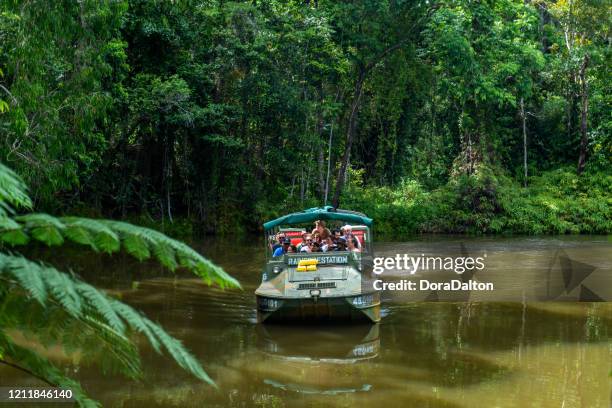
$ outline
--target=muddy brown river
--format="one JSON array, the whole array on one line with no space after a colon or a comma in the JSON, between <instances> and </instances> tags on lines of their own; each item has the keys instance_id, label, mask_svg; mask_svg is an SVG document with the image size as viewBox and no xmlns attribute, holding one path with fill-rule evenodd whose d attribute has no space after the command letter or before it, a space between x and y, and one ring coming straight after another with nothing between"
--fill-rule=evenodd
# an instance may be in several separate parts
<instances>
[{"instance_id":1,"label":"muddy brown river","mask_svg":"<svg viewBox=\"0 0 612 408\"><path fill-rule=\"evenodd\" d=\"M88 280L131 304L162 325L193 352L216 383L216 389L191 378L172 361L159 355L142 343L143 381L130 381L113 374L102 375L96 367L81 366L75 357L68 358L51 349L47 354L63 364L93 398L110 407L440 407L568 407L612 408L612 302L569 302L573 292L564 293L558 302L532 301L528 292L543 269L549 271L567 258L576 263L589 265L589 292L604 293L612 284L612 242L606 237L482 238L424 237L404 243L376 243L376 252L387 256L439 246L460 247L461 251L486 252L500 295L474 296L462 301L420 302L397 293L383 293L383 320L377 325L282 326L257 324L253 292L260 281L260 271L264 258L262 244L217 238L194 243L195 247L243 283L243 291L225 291L206 285L187 274L173 275L152 264L141 264L126 257L91 256L60 260ZM1 385L37 386L37 381L9 368L0 367Z\"/></svg>"}]
</instances>

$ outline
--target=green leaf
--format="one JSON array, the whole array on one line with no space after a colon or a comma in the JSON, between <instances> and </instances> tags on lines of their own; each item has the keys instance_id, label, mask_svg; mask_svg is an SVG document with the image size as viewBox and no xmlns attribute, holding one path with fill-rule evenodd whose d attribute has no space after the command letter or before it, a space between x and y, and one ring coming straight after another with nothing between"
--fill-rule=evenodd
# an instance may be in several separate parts
<instances>
[{"instance_id":1,"label":"green leaf","mask_svg":"<svg viewBox=\"0 0 612 408\"><path fill-rule=\"evenodd\" d=\"M64 237L76 243L89 246L93 249L110 253L119 251L123 247L127 253L141 260L147 259L151 256L151 252L160 263L171 270L175 270L179 265L202 277L207 284L215 283L222 287L233 287L240 288L239 282L229 275L222 269L182 242L169 238L161 232L123 222L102 219L98 220L76 217L65 217L57 218L43 213L34 213L16 217L14 219L24 224L23 230L39 241L49 245L57 245L63 243Z\"/></svg>"},{"instance_id":2,"label":"green leaf","mask_svg":"<svg viewBox=\"0 0 612 408\"><path fill-rule=\"evenodd\" d=\"M179 266L176 259L174 250L170 247L162 244L163 245L154 245L153 250L155 256L160 262L163 265L172 271L173 271Z\"/></svg>"},{"instance_id":3,"label":"green leaf","mask_svg":"<svg viewBox=\"0 0 612 408\"><path fill-rule=\"evenodd\" d=\"M94 287L83 282L78 282L76 286L78 293L84 297L91 306L91 308L101 314L112 328L120 333L125 333L125 325L113 307L107 296Z\"/></svg>"},{"instance_id":4,"label":"green leaf","mask_svg":"<svg viewBox=\"0 0 612 408\"><path fill-rule=\"evenodd\" d=\"M171 357L184 369L190 372L198 378L216 387L215 383L211 379L202 368L198 361L186 350L178 340L169 335L158 325L147 319L146 323L150 330L157 338Z\"/></svg>"},{"instance_id":5,"label":"green leaf","mask_svg":"<svg viewBox=\"0 0 612 408\"><path fill-rule=\"evenodd\" d=\"M27 194L25 185L20 177L2 163L0 163L0 214L13 213L12 207L28 209L32 209L32 202Z\"/></svg>"},{"instance_id":6,"label":"green leaf","mask_svg":"<svg viewBox=\"0 0 612 408\"><path fill-rule=\"evenodd\" d=\"M74 242L81 244L90 245L95 251L99 250L108 253L117 252L120 248L120 240L118 235L104 224L92 219L73 217L63 217L61 218L57 219L65 224L67 228L80 228L88 232L89 236L93 236L93 240L86 244L83 235L75 235L75 239Z\"/></svg>"},{"instance_id":7,"label":"green leaf","mask_svg":"<svg viewBox=\"0 0 612 408\"><path fill-rule=\"evenodd\" d=\"M17 229L13 230L4 232L0 232L0 240L5 243L13 246L24 245L30 241L30 237L21 229Z\"/></svg>"},{"instance_id":8,"label":"green leaf","mask_svg":"<svg viewBox=\"0 0 612 408\"><path fill-rule=\"evenodd\" d=\"M67 225L64 231L64 235L70 240L76 243L83 245L90 246L93 250L98 250L93 237L89 230L78 225Z\"/></svg>"},{"instance_id":9,"label":"green leaf","mask_svg":"<svg viewBox=\"0 0 612 408\"><path fill-rule=\"evenodd\" d=\"M142 261L143 260L150 258L150 252L146 240L142 237L136 234L126 235L122 234L122 242L125 249L129 254Z\"/></svg>"},{"instance_id":10,"label":"green leaf","mask_svg":"<svg viewBox=\"0 0 612 408\"><path fill-rule=\"evenodd\" d=\"M59 230L53 226L49 225L48 226L36 227L31 230L31 236L35 239L44 243L47 245L52 246L61 245L64 241L63 237Z\"/></svg>"}]
</instances>

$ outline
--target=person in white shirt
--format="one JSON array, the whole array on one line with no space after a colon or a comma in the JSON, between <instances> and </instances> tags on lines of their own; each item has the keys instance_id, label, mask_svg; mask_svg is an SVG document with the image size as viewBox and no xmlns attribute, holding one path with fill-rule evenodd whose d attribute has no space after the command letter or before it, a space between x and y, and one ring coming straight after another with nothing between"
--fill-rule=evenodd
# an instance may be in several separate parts
<instances>
[{"instance_id":1,"label":"person in white shirt","mask_svg":"<svg viewBox=\"0 0 612 408\"><path fill-rule=\"evenodd\" d=\"M352 232L352 228L350 225L346 225L341 229L343 234L342 237L346 239L347 243L347 247L348 246L348 242L353 240L353 238L356 242L356 248L358 248L361 252L361 245L360 240L356 238Z\"/></svg>"}]
</instances>

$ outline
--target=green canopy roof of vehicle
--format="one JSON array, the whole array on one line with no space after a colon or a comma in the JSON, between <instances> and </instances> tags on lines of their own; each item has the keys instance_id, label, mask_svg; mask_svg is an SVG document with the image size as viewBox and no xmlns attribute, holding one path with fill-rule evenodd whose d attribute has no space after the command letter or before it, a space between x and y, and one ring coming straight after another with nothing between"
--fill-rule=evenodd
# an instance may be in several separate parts
<instances>
[{"instance_id":1,"label":"green canopy roof of vehicle","mask_svg":"<svg viewBox=\"0 0 612 408\"><path fill-rule=\"evenodd\" d=\"M373 220L361 213L346 210L336 209L330 206L324 207L315 207L298 212L282 216L282 217L266 222L263 226L265 230L269 230L280 225L286 225L313 222L317 220L331 220L346 221L347 223L362 224L367 226L371 226Z\"/></svg>"}]
</instances>

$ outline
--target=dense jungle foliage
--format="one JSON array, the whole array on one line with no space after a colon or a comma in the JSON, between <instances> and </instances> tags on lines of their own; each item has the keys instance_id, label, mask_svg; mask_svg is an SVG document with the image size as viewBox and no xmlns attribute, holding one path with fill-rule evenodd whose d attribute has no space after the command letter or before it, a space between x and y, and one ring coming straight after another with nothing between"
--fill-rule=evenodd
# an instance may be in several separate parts
<instances>
[{"instance_id":1,"label":"dense jungle foliage","mask_svg":"<svg viewBox=\"0 0 612 408\"><path fill-rule=\"evenodd\" d=\"M608 233L611 229L612 93L610 75L610 1L604 0L293 1L147 0L111 1L78 1L0 0L0 157L29 183L35 204L42 210L119 217L145 216L165 223L181 217L197 221L203 232L225 233L257 229L261 221L287 211L327 203L364 211L376 219L379 232L391 234L422 232Z\"/></svg>"}]
</instances>

